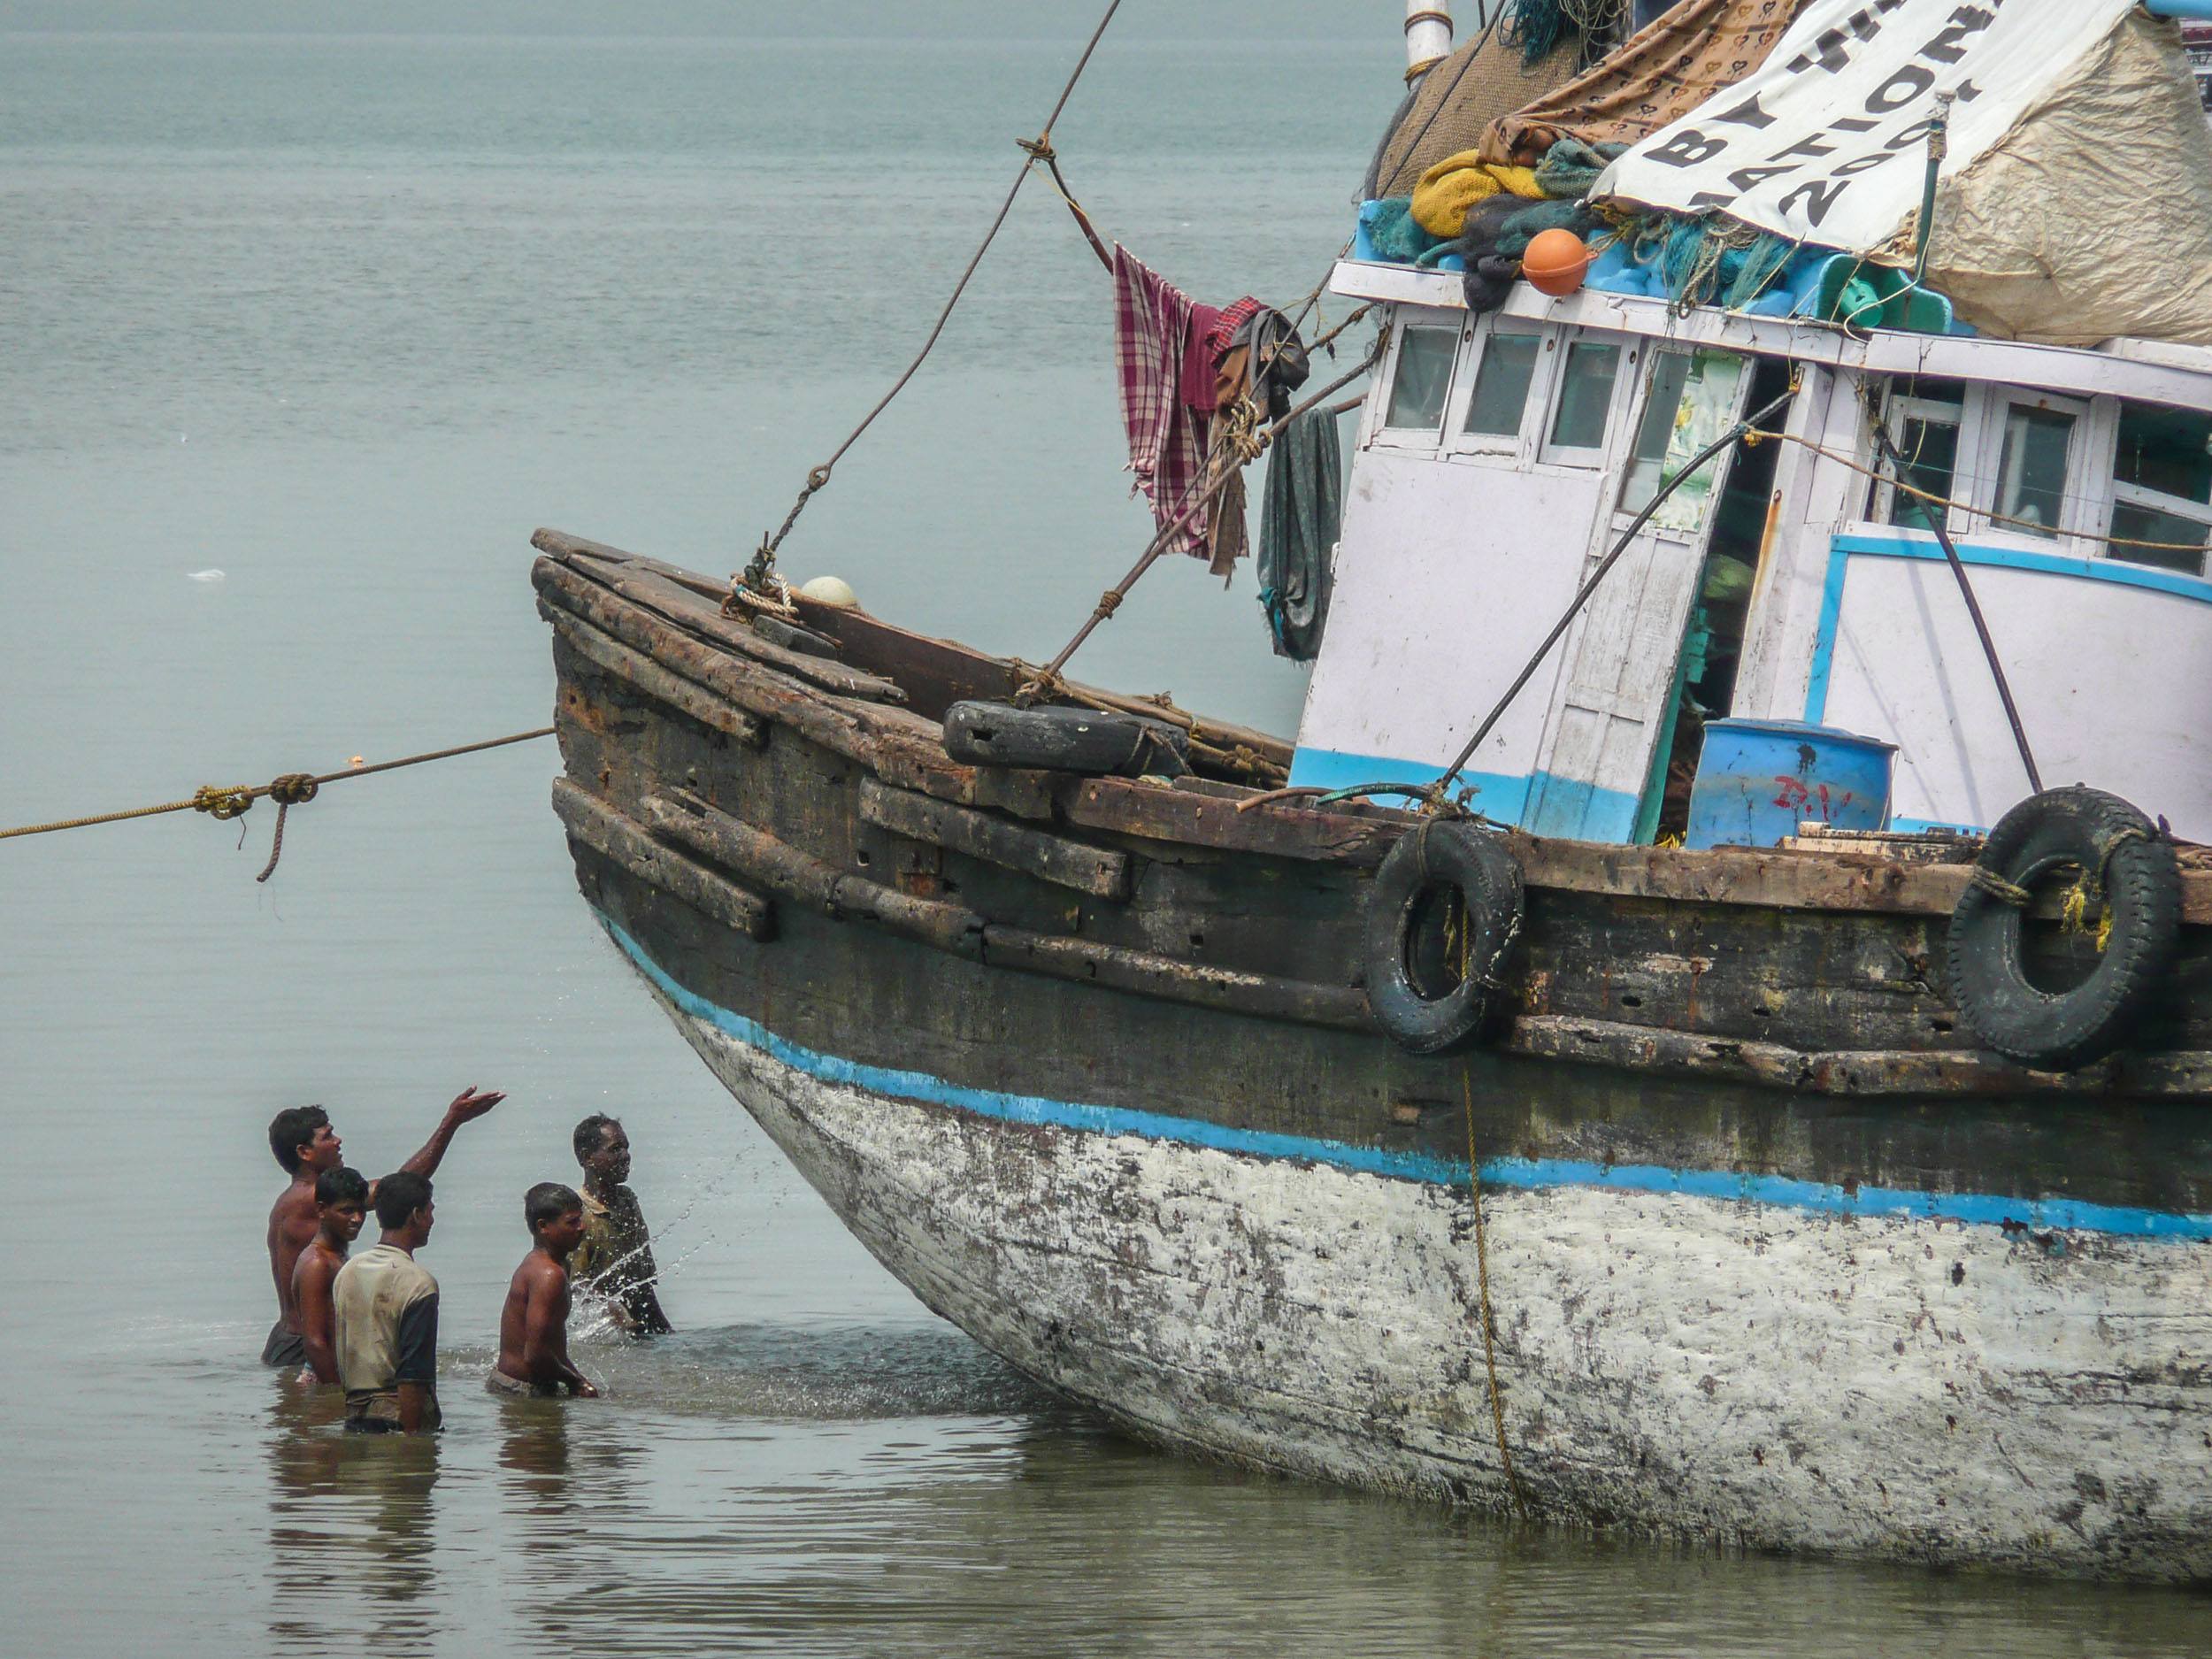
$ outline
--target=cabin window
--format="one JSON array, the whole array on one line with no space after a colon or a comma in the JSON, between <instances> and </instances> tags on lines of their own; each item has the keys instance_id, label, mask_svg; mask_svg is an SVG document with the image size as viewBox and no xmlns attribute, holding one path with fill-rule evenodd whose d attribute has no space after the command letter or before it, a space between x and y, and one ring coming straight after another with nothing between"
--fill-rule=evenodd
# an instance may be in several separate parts
<instances>
[{"instance_id":1,"label":"cabin window","mask_svg":"<svg viewBox=\"0 0 2212 1659\"><path fill-rule=\"evenodd\" d=\"M1540 353L1540 336L1533 333L1514 333L1494 330L1484 342L1463 431L1469 434L1516 439L1519 434Z\"/></svg>"},{"instance_id":2,"label":"cabin window","mask_svg":"<svg viewBox=\"0 0 2212 1659\"><path fill-rule=\"evenodd\" d=\"M1717 438L1734 413L1744 365L1741 357L1718 351L1666 352L1655 357L1650 386L1628 467L1624 470L1619 505L1624 511L1639 511L1651 503L1663 481ZM1693 531L1702 526L1717 457L1670 495L1654 520L1667 528Z\"/></svg>"},{"instance_id":3,"label":"cabin window","mask_svg":"<svg viewBox=\"0 0 2212 1659\"><path fill-rule=\"evenodd\" d=\"M1434 434L1440 432L1461 332L1455 326L1414 326L1404 328L1399 342L1394 380L1383 424L1386 428Z\"/></svg>"},{"instance_id":4,"label":"cabin window","mask_svg":"<svg viewBox=\"0 0 2212 1659\"><path fill-rule=\"evenodd\" d=\"M1947 510L1939 503L1955 497L1965 389L1962 381L1908 378L1895 381L1890 402L1888 427L1903 463L1901 480L1926 496L1885 485L1887 504L1878 514L1889 524L1909 529L1927 530L1940 523L1947 525Z\"/></svg>"},{"instance_id":5,"label":"cabin window","mask_svg":"<svg viewBox=\"0 0 2212 1659\"><path fill-rule=\"evenodd\" d=\"M2120 405L2109 555L2115 558L2197 574L2203 574L2208 538L2212 536L2212 414L2131 403Z\"/></svg>"},{"instance_id":6,"label":"cabin window","mask_svg":"<svg viewBox=\"0 0 2212 1659\"><path fill-rule=\"evenodd\" d=\"M1603 447L1621 354L1618 345L1590 341L1577 341L1569 345L1561 377L1561 388L1550 432L1549 445L1555 449L1597 450Z\"/></svg>"},{"instance_id":7,"label":"cabin window","mask_svg":"<svg viewBox=\"0 0 2212 1659\"><path fill-rule=\"evenodd\" d=\"M1993 519L1998 528L2032 537L2055 540L2064 527L2067 476L2077 419L2071 412L2019 403L2004 404Z\"/></svg>"}]
</instances>

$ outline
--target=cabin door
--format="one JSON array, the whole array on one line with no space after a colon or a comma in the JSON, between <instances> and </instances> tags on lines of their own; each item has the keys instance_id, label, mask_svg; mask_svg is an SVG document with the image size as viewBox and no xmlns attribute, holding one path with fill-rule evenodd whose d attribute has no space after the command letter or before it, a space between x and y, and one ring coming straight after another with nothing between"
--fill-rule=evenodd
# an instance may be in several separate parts
<instances>
[{"instance_id":1,"label":"cabin door","mask_svg":"<svg viewBox=\"0 0 2212 1659\"><path fill-rule=\"evenodd\" d=\"M1712 530L1713 511L1732 451L1724 451L1662 503L1589 602L1564 644L1567 665L1545 741L1545 756L1524 826L1537 834L1609 842L1632 841L1658 745L1671 733L1678 664ZM1669 477L1740 418L1750 380L1744 359L1726 352L1663 349L1652 354L1615 505L1585 563L1585 580Z\"/></svg>"}]
</instances>

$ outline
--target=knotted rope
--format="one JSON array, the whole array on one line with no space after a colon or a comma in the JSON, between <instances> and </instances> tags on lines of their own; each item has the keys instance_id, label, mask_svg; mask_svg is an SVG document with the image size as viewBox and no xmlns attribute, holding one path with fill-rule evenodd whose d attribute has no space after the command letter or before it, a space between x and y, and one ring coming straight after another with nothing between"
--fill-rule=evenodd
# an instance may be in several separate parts
<instances>
[{"instance_id":1,"label":"knotted rope","mask_svg":"<svg viewBox=\"0 0 2212 1659\"><path fill-rule=\"evenodd\" d=\"M148 806L0 829L0 841L187 810L204 812L221 822L242 817L262 796L275 800L279 809L270 857L256 880L265 883L273 873L281 853L286 817L289 806L312 802L323 785L450 758L552 735L555 728L549 726L319 775L296 772L281 773L263 786L201 786L191 797Z\"/></svg>"}]
</instances>

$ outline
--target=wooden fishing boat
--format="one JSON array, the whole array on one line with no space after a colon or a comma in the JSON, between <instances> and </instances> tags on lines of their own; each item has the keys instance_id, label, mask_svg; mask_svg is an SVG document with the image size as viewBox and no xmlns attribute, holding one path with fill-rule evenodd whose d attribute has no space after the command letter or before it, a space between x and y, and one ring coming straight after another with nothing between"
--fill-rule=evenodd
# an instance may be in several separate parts
<instances>
[{"instance_id":1,"label":"wooden fishing boat","mask_svg":"<svg viewBox=\"0 0 2212 1659\"><path fill-rule=\"evenodd\" d=\"M1194 775L1171 782L965 767L946 756L937 720L956 700L1005 695L1018 667L852 612L801 603L839 658L790 655L721 615L718 584L546 531L534 579L555 640L565 777L555 787L585 899L691 1043L871 1250L927 1304L1023 1371L1159 1441L1282 1471L1764 1547L1854 1549L2194 1578L2212 1568L2205 1436L2212 1391L2212 871L2189 859L2183 974L2191 991L2138 1046L2070 1073L2029 1071L1981 1049L1943 991L1943 936L1973 866L1854 851L1621 847L1508 835L1528 894L1502 1033L1467 1055L1418 1057L1375 1029L1362 995L1367 887L1411 818L1384 809L1263 804L1238 771L1289 760L1280 741L1194 719ZM1486 1374L1468 1176L1471 1141L1481 1167L1497 1369Z\"/></svg>"},{"instance_id":2,"label":"wooden fishing boat","mask_svg":"<svg viewBox=\"0 0 2212 1659\"><path fill-rule=\"evenodd\" d=\"M1289 1473L1445 1497L1536 1519L1736 1544L2178 1581L2212 1578L2212 349L2118 341L2092 349L1746 315L1618 292L1512 296L1478 316L1447 274L1348 261L1334 288L1377 306L1389 339L1360 420L1327 629L1295 742L1075 684L803 595L772 607L672 566L545 530L533 578L553 635L565 774L553 790L585 901L687 1039L867 1248L926 1303L1022 1371L1164 1445ZM989 757L992 730L1040 715L1069 745ZM1149 721L1149 759L1122 765L1093 740ZM1520 663L1527 696L1460 738ZM1831 779L1835 755L1879 768L1870 787ZM1755 746L1722 760L1723 716Z\"/></svg>"}]
</instances>

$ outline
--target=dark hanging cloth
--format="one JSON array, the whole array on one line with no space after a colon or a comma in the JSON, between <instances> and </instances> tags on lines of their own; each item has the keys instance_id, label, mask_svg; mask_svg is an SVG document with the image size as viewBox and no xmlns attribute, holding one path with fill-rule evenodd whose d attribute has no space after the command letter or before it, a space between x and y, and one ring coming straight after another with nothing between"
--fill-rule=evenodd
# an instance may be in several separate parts
<instances>
[{"instance_id":1,"label":"dark hanging cloth","mask_svg":"<svg viewBox=\"0 0 2212 1659\"><path fill-rule=\"evenodd\" d=\"M1267 616L1276 655L1309 662L1317 654L1326 618L1331 585L1330 562L1341 520L1341 463L1337 417L1317 408L1294 420L1275 442L1268 465L1262 510L1257 571L1260 602Z\"/></svg>"}]
</instances>

